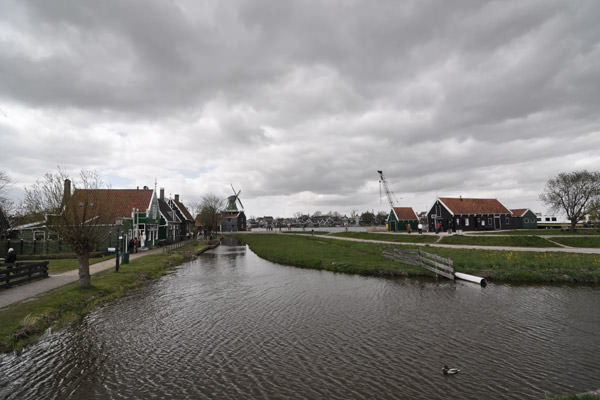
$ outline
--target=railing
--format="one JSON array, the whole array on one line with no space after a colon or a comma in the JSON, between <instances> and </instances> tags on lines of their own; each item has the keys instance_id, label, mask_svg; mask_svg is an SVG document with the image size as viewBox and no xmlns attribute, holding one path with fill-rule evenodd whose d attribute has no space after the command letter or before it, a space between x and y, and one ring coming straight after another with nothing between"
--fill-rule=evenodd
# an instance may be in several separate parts
<instances>
[{"instance_id":1,"label":"railing","mask_svg":"<svg viewBox=\"0 0 600 400\"><path fill-rule=\"evenodd\" d=\"M163 248L163 253L167 253L171 252L176 249L182 247L188 243L189 241L190 240L185 240L180 242L179 242L168 245L164 247Z\"/></svg>"},{"instance_id":2,"label":"railing","mask_svg":"<svg viewBox=\"0 0 600 400\"><path fill-rule=\"evenodd\" d=\"M48 261L44 261L42 262L27 262L11 264L0 264L0 288L7 288L13 285L28 281L42 277L48 277Z\"/></svg>"},{"instance_id":3,"label":"railing","mask_svg":"<svg viewBox=\"0 0 600 400\"><path fill-rule=\"evenodd\" d=\"M420 266L438 275L443 276L454 281L455 276L454 275L453 260L446 258L444 258L434 254L428 253L420 249L415 250L403 249L389 246L385 246L382 248L384 257L393 261L409 265Z\"/></svg>"}]
</instances>

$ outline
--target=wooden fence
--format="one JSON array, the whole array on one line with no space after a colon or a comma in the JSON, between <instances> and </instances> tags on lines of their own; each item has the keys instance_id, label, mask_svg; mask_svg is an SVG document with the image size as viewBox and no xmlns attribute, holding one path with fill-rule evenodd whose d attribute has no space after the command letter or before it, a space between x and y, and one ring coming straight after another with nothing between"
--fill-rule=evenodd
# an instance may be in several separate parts
<instances>
[{"instance_id":1,"label":"wooden fence","mask_svg":"<svg viewBox=\"0 0 600 400\"><path fill-rule=\"evenodd\" d=\"M171 252L176 249L182 247L188 243L189 243L189 240L184 240L180 242L179 242L164 246L163 249L163 253L167 253Z\"/></svg>"},{"instance_id":2,"label":"wooden fence","mask_svg":"<svg viewBox=\"0 0 600 400\"><path fill-rule=\"evenodd\" d=\"M48 277L48 261L41 262L26 262L11 264L0 264L0 288L7 288L13 285L42 277Z\"/></svg>"},{"instance_id":3,"label":"wooden fence","mask_svg":"<svg viewBox=\"0 0 600 400\"><path fill-rule=\"evenodd\" d=\"M385 246L382 248L384 257L393 261L409 265L420 266L436 274L452 280L455 278L454 274L453 261L450 259L441 257L437 255L426 252L420 249L415 250L403 249L397 247Z\"/></svg>"}]
</instances>

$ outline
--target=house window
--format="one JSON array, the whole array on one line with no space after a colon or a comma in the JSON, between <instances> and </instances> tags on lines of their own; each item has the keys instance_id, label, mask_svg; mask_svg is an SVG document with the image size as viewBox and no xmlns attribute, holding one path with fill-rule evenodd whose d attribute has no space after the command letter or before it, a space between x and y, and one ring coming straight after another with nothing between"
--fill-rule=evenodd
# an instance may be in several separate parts
<instances>
[{"instance_id":1,"label":"house window","mask_svg":"<svg viewBox=\"0 0 600 400\"><path fill-rule=\"evenodd\" d=\"M555 222L557 221L557 218L556 217L552 217L552 221Z\"/></svg>"},{"instance_id":2,"label":"house window","mask_svg":"<svg viewBox=\"0 0 600 400\"><path fill-rule=\"evenodd\" d=\"M539 222L543 221L542 220L542 218L538 217L537 220Z\"/></svg>"},{"instance_id":3,"label":"house window","mask_svg":"<svg viewBox=\"0 0 600 400\"><path fill-rule=\"evenodd\" d=\"M485 226L485 221L483 218L481 221L481 226Z\"/></svg>"},{"instance_id":4,"label":"house window","mask_svg":"<svg viewBox=\"0 0 600 400\"><path fill-rule=\"evenodd\" d=\"M508 225L510 224L510 219L507 215L505 219L505 224Z\"/></svg>"},{"instance_id":5,"label":"house window","mask_svg":"<svg viewBox=\"0 0 600 400\"><path fill-rule=\"evenodd\" d=\"M492 217L488 217L488 225L492 226Z\"/></svg>"},{"instance_id":6,"label":"house window","mask_svg":"<svg viewBox=\"0 0 600 400\"><path fill-rule=\"evenodd\" d=\"M467 216L464 220L464 224L466 228L467 227L469 226L469 219Z\"/></svg>"},{"instance_id":7,"label":"house window","mask_svg":"<svg viewBox=\"0 0 600 400\"><path fill-rule=\"evenodd\" d=\"M551 220L549 219L551 218L547 217L546 216L545 221L549 222Z\"/></svg>"}]
</instances>

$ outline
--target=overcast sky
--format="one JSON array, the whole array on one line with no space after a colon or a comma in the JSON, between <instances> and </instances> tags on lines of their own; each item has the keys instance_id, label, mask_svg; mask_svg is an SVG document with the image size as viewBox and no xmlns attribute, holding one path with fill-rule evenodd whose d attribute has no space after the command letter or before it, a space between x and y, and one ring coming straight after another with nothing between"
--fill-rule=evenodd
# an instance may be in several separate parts
<instances>
[{"instance_id":1,"label":"overcast sky","mask_svg":"<svg viewBox=\"0 0 600 400\"><path fill-rule=\"evenodd\" d=\"M230 183L239 190L248 216L290 216L296 213L389 210L386 199L381 199L377 170L382 168L401 206L412 206L417 212L428 209L438 197L496 197L508 207L543 209L538 197L548 179L558 173L577 169L600 170L600 0L475 1L279 1L114 0L94 1L0 0L0 168L12 178L11 196L17 201L24 188L58 165L75 175L83 168L96 170L114 188L154 187L155 179L168 195L178 193L184 203L198 201L204 194L231 195Z\"/></svg>"}]
</instances>

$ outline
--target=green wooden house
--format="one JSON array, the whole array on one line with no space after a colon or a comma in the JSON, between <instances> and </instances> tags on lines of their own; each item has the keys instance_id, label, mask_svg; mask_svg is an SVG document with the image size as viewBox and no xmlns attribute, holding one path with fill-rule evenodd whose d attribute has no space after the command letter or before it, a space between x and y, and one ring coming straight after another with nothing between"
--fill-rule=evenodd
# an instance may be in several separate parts
<instances>
[{"instance_id":1,"label":"green wooden house","mask_svg":"<svg viewBox=\"0 0 600 400\"><path fill-rule=\"evenodd\" d=\"M512 215L513 227L516 229L538 229L537 222L537 216L532 210L528 209L511 209Z\"/></svg>"},{"instance_id":2,"label":"green wooden house","mask_svg":"<svg viewBox=\"0 0 600 400\"><path fill-rule=\"evenodd\" d=\"M387 220L387 231L407 231L407 225L409 225L412 231L416 231L418 227L419 221L418 217L414 210L410 207L393 207L391 210Z\"/></svg>"}]
</instances>

